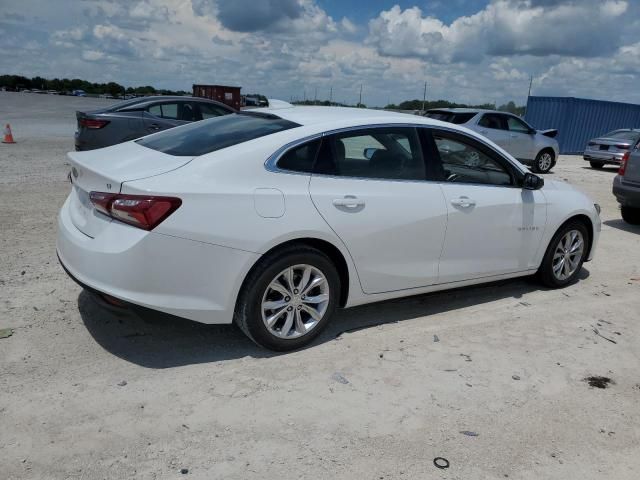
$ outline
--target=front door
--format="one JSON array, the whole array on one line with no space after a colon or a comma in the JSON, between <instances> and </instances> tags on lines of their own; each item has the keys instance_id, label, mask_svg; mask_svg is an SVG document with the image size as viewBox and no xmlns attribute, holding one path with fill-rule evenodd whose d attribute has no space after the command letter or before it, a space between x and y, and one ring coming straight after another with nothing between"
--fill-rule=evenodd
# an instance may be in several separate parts
<instances>
[{"instance_id":1,"label":"front door","mask_svg":"<svg viewBox=\"0 0 640 480\"><path fill-rule=\"evenodd\" d=\"M534 260L540 245L546 222L546 200L541 191L525 190L518 186L518 174L514 167L489 147L463 134L444 131L432 130L433 138L444 172L444 180L441 184L448 211L448 224L439 267L439 284L525 271L536 267Z\"/></svg>"},{"instance_id":2,"label":"front door","mask_svg":"<svg viewBox=\"0 0 640 480\"><path fill-rule=\"evenodd\" d=\"M438 281L438 263L446 229L447 211L441 189L437 183L425 181L426 171L419 138L415 129L408 127L382 127L351 131L324 137L309 185L312 200L320 214L345 244L355 264L364 293L377 293L414 288L434 284Z\"/></svg>"},{"instance_id":3,"label":"front door","mask_svg":"<svg viewBox=\"0 0 640 480\"><path fill-rule=\"evenodd\" d=\"M535 133L531 133L531 128L522 121L516 117L511 115L505 115L511 139L511 150L509 151L515 158L526 160L534 160L538 152L535 150Z\"/></svg>"}]
</instances>

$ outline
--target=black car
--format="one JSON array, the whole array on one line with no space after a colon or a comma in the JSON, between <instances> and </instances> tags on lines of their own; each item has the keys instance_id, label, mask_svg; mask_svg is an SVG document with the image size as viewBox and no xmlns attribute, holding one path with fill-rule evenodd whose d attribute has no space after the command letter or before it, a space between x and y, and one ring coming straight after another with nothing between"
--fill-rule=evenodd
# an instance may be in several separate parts
<instances>
[{"instance_id":1,"label":"black car","mask_svg":"<svg viewBox=\"0 0 640 480\"><path fill-rule=\"evenodd\" d=\"M134 139L166 129L192 122L237 112L232 108L219 102L202 98L175 96L153 96L138 98L118 103L103 109L86 112L76 111L77 123L77 131L75 135L75 144L76 150L90 150L105 147Z\"/></svg>"}]
</instances>

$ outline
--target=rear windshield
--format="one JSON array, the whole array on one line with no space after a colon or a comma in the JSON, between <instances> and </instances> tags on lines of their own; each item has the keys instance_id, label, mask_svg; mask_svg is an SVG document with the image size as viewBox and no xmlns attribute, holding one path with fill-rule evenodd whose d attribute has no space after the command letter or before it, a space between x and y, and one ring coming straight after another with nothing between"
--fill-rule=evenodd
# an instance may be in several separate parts
<instances>
[{"instance_id":1,"label":"rear windshield","mask_svg":"<svg viewBox=\"0 0 640 480\"><path fill-rule=\"evenodd\" d=\"M477 114L473 112L461 113L442 111L430 111L426 113L427 117L455 124L463 124L467 122L473 118Z\"/></svg>"},{"instance_id":2,"label":"rear windshield","mask_svg":"<svg viewBox=\"0 0 640 480\"><path fill-rule=\"evenodd\" d=\"M611 138L627 140L632 141L637 140L640 136L640 132L634 131L611 131L604 136L607 138Z\"/></svg>"},{"instance_id":3,"label":"rear windshield","mask_svg":"<svg viewBox=\"0 0 640 480\"><path fill-rule=\"evenodd\" d=\"M293 122L285 120L274 115L251 112L232 114L193 123L183 127L171 129L153 136L140 139L137 143L148 148L172 155L179 156L198 156L261 137L300 126Z\"/></svg>"}]
</instances>

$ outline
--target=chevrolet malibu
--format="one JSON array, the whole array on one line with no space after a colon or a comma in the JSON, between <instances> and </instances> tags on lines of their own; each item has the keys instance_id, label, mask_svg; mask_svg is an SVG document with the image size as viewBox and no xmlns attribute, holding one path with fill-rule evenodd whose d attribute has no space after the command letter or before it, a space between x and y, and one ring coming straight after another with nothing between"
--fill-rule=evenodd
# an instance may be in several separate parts
<instances>
[{"instance_id":1,"label":"chevrolet malibu","mask_svg":"<svg viewBox=\"0 0 640 480\"><path fill-rule=\"evenodd\" d=\"M584 261L592 259L600 231L599 208L588 197L568 184L535 176L499 146L467 128L427 118L388 112L330 107L286 107L236 113L180 127L100 150L70 153L72 189L59 214L57 252L64 269L79 283L112 304L157 310L199 322L214 324L235 323L257 344L273 350L291 350L307 344L325 327L338 308L534 274L549 288L563 287L576 279Z\"/></svg>"}]
</instances>

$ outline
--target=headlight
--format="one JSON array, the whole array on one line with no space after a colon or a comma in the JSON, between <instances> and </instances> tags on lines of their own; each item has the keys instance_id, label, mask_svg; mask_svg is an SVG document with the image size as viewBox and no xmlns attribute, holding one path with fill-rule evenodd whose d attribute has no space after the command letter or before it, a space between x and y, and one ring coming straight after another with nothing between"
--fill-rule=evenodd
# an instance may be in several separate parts
<instances>
[{"instance_id":1,"label":"headlight","mask_svg":"<svg viewBox=\"0 0 640 480\"><path fill-rule=\"evenodd\" d=\"M597 210L597 212L599 216L601 212L601 208L599 204L595 203L594 205L596 212Z\"/></svg>"}]
</instances>

